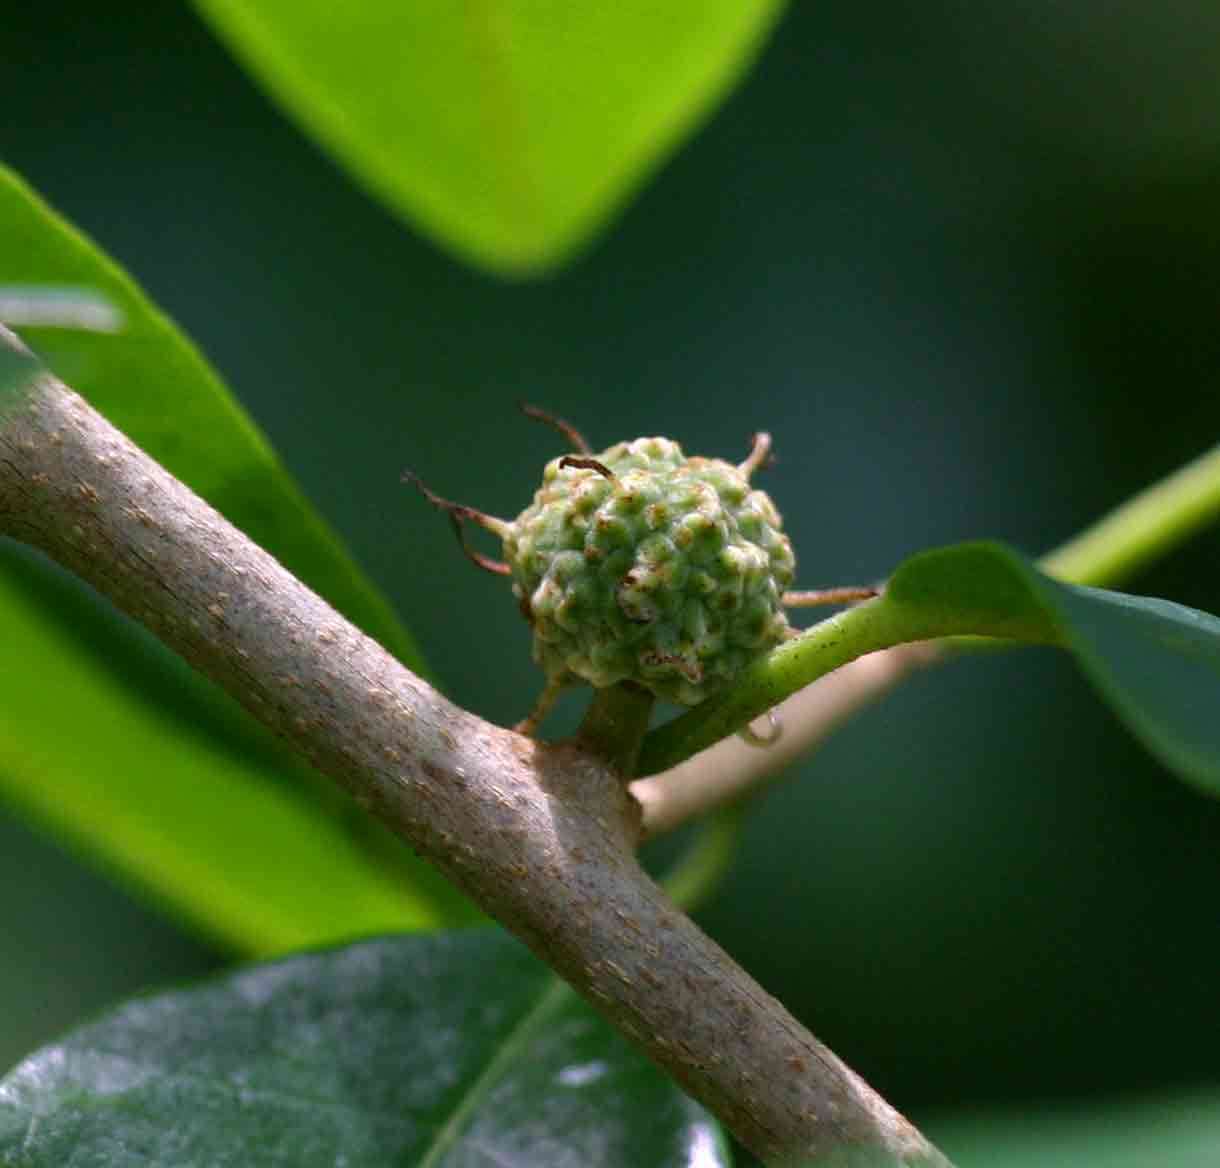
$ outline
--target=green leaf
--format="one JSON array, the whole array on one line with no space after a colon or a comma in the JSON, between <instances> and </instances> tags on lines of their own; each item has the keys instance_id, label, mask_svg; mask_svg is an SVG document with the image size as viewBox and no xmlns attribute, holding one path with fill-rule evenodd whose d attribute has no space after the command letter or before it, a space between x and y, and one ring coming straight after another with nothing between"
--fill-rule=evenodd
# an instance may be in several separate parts
<instances>
[{"instance_id":1,"label":"green leaf","mask_svg":"<svg viewBox=\"0 0 1220 1168\"><path fill-rule=\"evenodd\" d=\"M498 1165L504 1168L718 1168L731 1162L717 1124L514 940L497 929L382 939L258 966L182 991L136 1000L27 1059L0 1083L0 1162L15 1168L117 1168L134 1163L175 1168L189 1164L274 1168Z\"/></svg>"},{"instance_id":2,"label":"green leaf","mask_svg":"<svg viewBox=\"0 0 1220 1168\"><path fill-rule=\"evenodd\" d=\"M0 551L0 791L213 936L248 952L261 954L396 928L427 927L472 916L464 901L428 867L399 847L220 692L45 562L4 541ZM51 367L128 435L386 646L414 664L415 650L386 603L366 581L200 355L122 272L11 174L0 169L0 286L84 288L114 309L124 328L112 335L48 328L23 330Z\"/></svg>"},{"instance_id":3,"label":"green leaf","mask_svg":"<svg viewBox=\"0 0 1220 1168\"><path fill-rule=\"evenodd\" d=\"M998 544L968 544L918 555L902 565L888 584L885 603L925 619L935 607L974 626L968 631L1059 642L1073 654L1088 677L1133 732L1171 769L1220 795L1220 618L1165 600L1058 582L1043 574L1022 556Z\"/></svg>"},{"instance_id":4,"label":"green leaf","mask_svg":"<svg viewBox=\"0 0 1220 1168\"><path fill-rule=\"evenodd\" d=\"M938 1144L959 1163L974 1168L1051 1168L1058 1165L1086 1168L1214 1168L1220 1158L1220 1093L1212 1091L1133 1103L1095 1103L1089 1106L1025 1108L1018 1113L992 1112L966 1118L948 1118L927 1125Z\"/></svg>"},{"instance_id":5,"label":"green leaf","mask_svg":"<svg viewBox=\"0 0 1220 1168\"><path fill-rule=\"evenodd\" d=\"M955 636L1001 638L1062 646L1072 652L1084 671L1131 729L1170 767L1212 792L1220 794L1220 618L1165 601L1061 583L1045 575L1021 555L998 543L971 543L920 553L901 564L888 582L883 596L826 620L749 667L728 689L644 737L639 772L644 775L668 768L737 729L799 689L844 664L873 651L912 641Z\"/></svg>"},{"instance_id":6,"label":"green leaf","mask_svg":"<svg viewBox=\"0 0 1220 1168\"><path fill-rule=\"evenodd\" d=\"M345 549L295 485L264 438L194 346L117 265L49 207L12 172L0 166L0 285L85 287L111 304L123 326L117 335L63 328L23 328L22 334L50 368L144 450L214 506L375 639L413 668L421 667L417 651L386 601L361 574Z\"/></svg>"},{"instance_id":7,"label":"green leaf","mask_svg":"<svg viewBox=\"0 0 1220 1168\"><path fill-rule=\"evenodd\" d=\"M752 60L782 9L781 0L618 0L611 4L557 4L550 0L484 0L463 4L366 0L335 20L333 5L321 0L196 0L219 34L297 120L361 181L389 205L468 259L502 273L525 273L558 264L596 230L725 95Z\"/></svg>"}]
</instances>

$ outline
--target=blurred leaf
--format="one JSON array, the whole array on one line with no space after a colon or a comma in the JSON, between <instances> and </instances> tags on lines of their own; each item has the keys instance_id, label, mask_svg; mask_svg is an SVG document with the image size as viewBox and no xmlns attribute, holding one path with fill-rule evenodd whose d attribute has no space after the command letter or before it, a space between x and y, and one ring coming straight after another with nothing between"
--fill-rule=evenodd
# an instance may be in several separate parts
<instances>
[{"instance_id":1,"label":"blurred leaf","mask_svg":"<svg viewBox=\"0 0 1220 1168\"><path fill-rule=\"evenodd\" d=\"M337 538L300 492L268 444L191 342L149 301L125 273L47 205L12 172L0 166L0 285L86 287L110 305L124 324L118 336L61 328L23 328L22 335L52 370L128 436L384 646L414 668L421 667L417 651L385 600L361 574Z\"/></svg>"},{"instance_id":2,"label":"blurred leaf","mask_svg":"<svg viewBox=\"0 0 1220 1168\"><path fill-rule=\"evenodd\" d=\"M458 5L371 0L344 10L341 19L325 0L196 0L221 36L309 132L382 199L470 260L504 273L523 273L557 264L592 234L726 94L754 57L782 8L781 0L620 0L612 4L557 4L550 0L506 0Z\"/></svg>"},{"instance_id":3,"label":"blurred leaf","mask_svg":"<svg viewBox=\"0 0 1220 1168\"><path fill-rule=\"evenodd\" d=\"M498 1165L508 1168L717 1168L731 1161L715 1122L523 948L498 929L382 939L251 968L193 988L136 1000L29 1058L0 1083L0 1161L12 1168L117 1168L134 1163L175 1168L187 1164L273 1168Z\"/></svg>"},{"instance_id":4,"label":"blurred leaf","mask_svg":"<svg viewBox=\"0 0 1220 1168\"><path fill-rule=\"evenodd\" d=\"M115 617L91 595L19 547L0 542L0 790L215 936L250 952L263 953L396 928L430 926L471 916L462 898L404 848L384 846L365 815L351 818L375 845L365 850L338 814L352 814L350 803L279 744L223 694L131 625L115 632ZM57 371L132 438L385 645L414 663L415 650L385 603L358 571L199 354L119 270L10 174L0 170L0 285L87 287L122 315L126 329L116 336L37 328L26 333ZM393 856L389 868L373 858L375 848Z\"/></svg>"},{"instance_id":5,"label":"blurred leaf","mask_svg":"<svg viewBox=\"0 0 1220 1168\"><path fill-rule=\"evenodd\" d=\"M1032 1107L1019 1113L999 1112L963 1118L950 1117L926 1125L940 1147L960 1164L978 1168L1209 1168L1220 1164L1220 1094L1213 1092L1125 1104L1095 1104L1068 1109L1061 1107Z\"/></svg>"},{"instance_id":6,"label":"blurred leaf","mask_svg":"<svg viewBox=\"0 0 1220 1168\"><path fill-rule=\"evenodd\" d=\"M1002 545L976 542L919 554L901 565L887 586L885 604L924 619L937 609L981 633L1058 640L1075 655L1082 669L1129 727L1166 765L1215 794L1220 794L1220 618L1168 601L1061 583L1039 572L1029 561Z\"/></svg>"}]
</instances>

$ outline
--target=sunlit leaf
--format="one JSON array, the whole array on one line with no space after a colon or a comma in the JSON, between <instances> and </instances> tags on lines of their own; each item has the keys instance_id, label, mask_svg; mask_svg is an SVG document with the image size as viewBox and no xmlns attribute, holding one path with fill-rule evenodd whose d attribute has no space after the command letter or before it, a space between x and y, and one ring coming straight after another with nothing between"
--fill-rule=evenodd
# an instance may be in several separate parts
<instances>
[{"instance_id":1,"label":"sunlit leaf","mask_svg":"<svg viewBox=\"0 0 1220 1168\"><path fill-rule=\"evenodd\" d=\"M520 273L556 264L594 232L719 101L752 60L782 7L780 0L621 0L608 4L558 4L550 0L504 0L460 4L367 0L342 12L322 0L197 0L216 30L290 112L359 179L395 209L468 258L499 271Z\"/></svg>"},{"instance_id":2,"label":"sunlit leaf","mask_svg":"<svg viewBox=\"0 0 1220 1168\"><path fill-rule=\"evenodd\" d=\"M0 540L0 791L197 925L229 943L256 954L401 927L431 926L471 915L463 900L406 849L393 847L342 799L218 690L88 592L14 544ZM52 326L21 330L50 366L121 429L386 646L414 663L415 649L389 609L295 486L266 443L194 348L117 267L9 173L0 170L0 281L12 306L62 309L64 288L113 310L123 327L113 335Z\"/></svg>"}]
</instances>

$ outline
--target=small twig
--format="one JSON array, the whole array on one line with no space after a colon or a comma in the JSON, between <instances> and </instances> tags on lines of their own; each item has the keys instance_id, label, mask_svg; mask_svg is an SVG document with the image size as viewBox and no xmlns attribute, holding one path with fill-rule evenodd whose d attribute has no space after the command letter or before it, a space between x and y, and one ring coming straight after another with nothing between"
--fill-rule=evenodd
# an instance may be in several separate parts
<instances>
[{"instance_id":1,"label":"small twig","mask_svg":"<svg viewBox=\"0 0 1220 1168\"><path fill-rule=\"evenodd\" d=\"M940 654L937 645L926 642L900 646L860 657L797 692L775 709L785 728L782 739L765 751L747 745L736 737L728 737L671 769L633 781L629 789L642 808L642 831L645 839L664 834L716 808L731 804L762 789L764 785L809 753L860 710L890 690L916 669L935 662Z\"/></svg>"},{"instance_id":2,"label":"small twig","mask_svg":"<svg viewBox=\"0 0 1220 1168\"><path fill-rule=\"evenodd\" d=\"M818 590L788 591L782 594L782 604L786 607L810 607L846 604L871 599L880 595L880 589L866 586L843 586Z\"/></svg>"},{"instance_id":3,"label":"small twig","mask_svg":"<svg viewBox=\"0 0 1220 1168\"><path fill-rule=\"evenodd\" d=\"M566 685L565 680L561 677L548 679L542 691L528 715L517 723L513 728L518 733L524 736L533 736L554 706Z\"/></svg>"},{"instance_id":4,"label":"small twig","mask_svg":"<svg viewBox=\"0 0 1220 1168\"><path fill-rule=\"evenodd\" d=\"M519 401L518 405L522 412L529 418L541 421L552 427L564 436L579 453L588 455L592 453L592 449L581 433L571 424L564 419L530 403Z\"/></svg>"}]
</instances>

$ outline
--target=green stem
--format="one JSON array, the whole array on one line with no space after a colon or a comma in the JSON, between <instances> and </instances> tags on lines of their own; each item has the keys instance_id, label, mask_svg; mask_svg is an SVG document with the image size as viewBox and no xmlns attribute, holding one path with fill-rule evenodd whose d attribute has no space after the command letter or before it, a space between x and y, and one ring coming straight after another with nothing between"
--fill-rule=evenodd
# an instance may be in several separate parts
<instances>
[{"instance_id":1,"label":"green stem","mask_svg":"<svg viewBox=\"0 0 1220 1168\"><path fill-rule=\"evenodd\" d=\"M991 621L984 611L941 604L933 609L892 603L884 596L825 621L751 665L730 688L648 734L640 751L638 774L646 775L665 770L734 731L801 688L845 664L868 653L914 641L954 637L957 649L996 643L985 638L1000 637L1013 644L1046 641L1037 631ZM1203 526L1220 512L1220 449L1219 445L1136 496L1077 537L1040 560L1040 569L1067 582L1095 585L1114 583Z\"/></svg>"},{"instance_id":2,"label":"green stem","mask_svg":"<svg viewBox=\"0 0 1220 1168\"><path fill-rule=\"evenodd\" d=\"M738 850L743 817L743 805L739 802L720 807L697 825L697 837L660 882L675 903L688 912L699 906L720 882L731 866Z\"/></svg>"},{"instance_id":3,"label":"green stem","mask_svg":"<svg viewBox=\"0 0 1220 1168\"><path fill-rule=\"evenodd\" d=\"M750 665L732 685L672 721L653 730L645 737L636 773L646 775L665 770L728 735L805 686L845 664L868 653L906 643L957 635L1019 637L1029 641L1044 640L1033 629L1026 635L1001 616L992 627L987 616L976 609L959 610L944 605L926 608L894 603L883 596L825 620Z\"/></svg>"},{"instance_id":4,"label":"green stem","mask_svg":"<svg viewBox=\"0 0 1220 1168\"><path fill-rule=\"evenodd\" d=\"M1091 527L1039 560L1039 567L1053 577L1074 583L1102 586L1122 580L1220 515L1220 444L1130 499Z\"/></svg>"},{"instance_id":5,"label":"green stem","mask_svg":"<svg viewBox=\"0 0 1220 1168\"><path fill-rule=\"evenodd\" d=\"M641 743L647 730L654 702L653 694L627 682L601 689L597 689L576 735L584 746L607 761L627 779L634 776Z\"/></svg>"}]
</instances>

